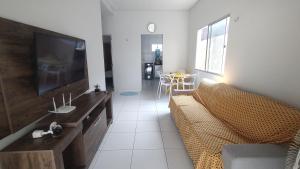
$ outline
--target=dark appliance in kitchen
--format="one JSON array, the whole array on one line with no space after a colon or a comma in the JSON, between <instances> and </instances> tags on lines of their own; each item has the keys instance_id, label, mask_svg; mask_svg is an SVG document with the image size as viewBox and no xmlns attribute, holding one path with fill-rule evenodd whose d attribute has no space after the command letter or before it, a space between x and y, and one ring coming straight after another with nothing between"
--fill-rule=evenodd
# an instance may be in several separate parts
<instances>
[{"instance_id":1,"label":"dark appliance in kitchen","mask_svg":"<svg viewBox=\"0 0 300 169\"><path fill-rule=\"evenodd\" d=\"M154 79L154 67L153 63L145 63L144 66L144 79L146 80L150 80Z\"/></svg>"}]
</instances>

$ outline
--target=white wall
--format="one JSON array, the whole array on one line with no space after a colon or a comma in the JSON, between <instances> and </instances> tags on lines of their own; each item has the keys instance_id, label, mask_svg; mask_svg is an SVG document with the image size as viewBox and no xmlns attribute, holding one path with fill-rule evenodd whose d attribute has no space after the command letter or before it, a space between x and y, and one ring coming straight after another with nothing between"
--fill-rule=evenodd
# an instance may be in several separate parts
<instances>
[{"instance_id":1,"label":"white wall","mask_svg":"<svg viewBox=\"0 0 300 169\"><path fill-rule=\"evenodd\" d=\"M196 47L196 38L197 30L211 22L231 13L232 18L230 25L229 36L228 49L225 67L225 73L224 77L219 77L202 72L199 72L200 77L218 78L228 83L244 89L272 97L283 101L295 106L300 107L300 44L300 34L299 30L300 24L300 0L242 0L238 1L232 0L225 1L213 0L200 0L198 4L190 10L189 21L189 56L188 67L192 69L194 66L194 62Z\"/></svg>"},{"instance_id":2,"label":"white wall","mask_svg":"<svg viewBox=\"0 0 300 169\"><path fill-rule=\"evenodd\" d=\"M141 34L148 34L146 27L149 22L154 22L157 26L156 34L163 34L163 46L164 54L163 67L164 71L175 71L186 67L187 47L188 11L120 11L112 15L103 17L103 33L106 34L112 35L112 51L114 68L114 79L116 90L121 91L131 90L136 91L140 91L141 89Z\"/></svg>"},{"instance_id":3,"label":"white wall","mask_svg":"<svg viewBox=\"0 0 300 169\"><path fill-rule=\"evenodd\" d=\"M77 0L28 0L24 1L14 0L0 0L0 17L5 18L35 26L61 33L81 38L86 40L87 50L87 57L89 78L90 88L93 88L93 85L97 83L100 84L102 89L105 89L104 67L102 38L101 15L100 0L91 0L87 1ZM33 129L34 123L24 129L4 139L0 140L0 149L11 143L11 142L20 137L25 133Z\"/></svg>"}]
</instances>

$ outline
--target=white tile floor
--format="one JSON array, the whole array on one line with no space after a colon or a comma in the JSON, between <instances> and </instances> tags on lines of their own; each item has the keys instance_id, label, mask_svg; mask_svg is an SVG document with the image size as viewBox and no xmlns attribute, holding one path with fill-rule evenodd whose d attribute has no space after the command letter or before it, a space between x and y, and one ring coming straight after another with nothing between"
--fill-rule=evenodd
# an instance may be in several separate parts
<instances>
[{"instance_id":1,"label":"white tile floor","mask_svg":"<svg viewBox=\"0 0 300 169\"><path fill-rule=\"evenodd\" d=\"M156 82L152 81L143 81L143 90L138 96L122 96L114 92L113 100L114 122L111 126L106 135L89 169L192 169L193 167L192 163L187 154L182 141L172 120L168 106L168 97L166 96L158 100L156 96Z\"/></svg>"}]
</instances>

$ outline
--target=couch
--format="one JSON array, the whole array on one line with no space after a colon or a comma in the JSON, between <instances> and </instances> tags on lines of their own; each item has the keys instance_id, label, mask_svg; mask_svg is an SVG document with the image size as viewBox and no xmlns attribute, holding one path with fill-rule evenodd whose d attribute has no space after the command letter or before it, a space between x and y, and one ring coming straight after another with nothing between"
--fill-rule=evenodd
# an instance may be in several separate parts
<instances>
[{"instance_id":1,"label":"couch","mask_svg":"<svg viewBox=\"0 0 300 169\"><path fill-rule=\"evenodd\" d=\"M267 97L240 90L232 86L224 84L209 84L201 83L196 90L189 94L172 96L169 105L172 116L182 138L188 153L193 162L195 169L216 169L223 168L223 162L221 156L221 152L224 145L237 144L280 144L287 143L292 140L294 136L300 128L300 114L299 110L290 106Z\"/></svg>"}]
</instances>

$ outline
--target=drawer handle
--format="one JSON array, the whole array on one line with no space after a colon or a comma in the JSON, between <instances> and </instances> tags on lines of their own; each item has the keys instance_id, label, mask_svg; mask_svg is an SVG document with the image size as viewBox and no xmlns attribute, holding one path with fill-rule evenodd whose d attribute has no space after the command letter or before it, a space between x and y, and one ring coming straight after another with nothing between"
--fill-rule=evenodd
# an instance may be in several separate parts
<instances>
[{"instance_id":1,"label":"drawer handle","mask_svg":"<svg viewBox=\"0 0 300 169\"><path fill-rule=\"evenodd\" d=\"M98 125L102 118L100 115L99 117L95 124L94 123L94 127Z\"/></svg>"}]
</instances>

